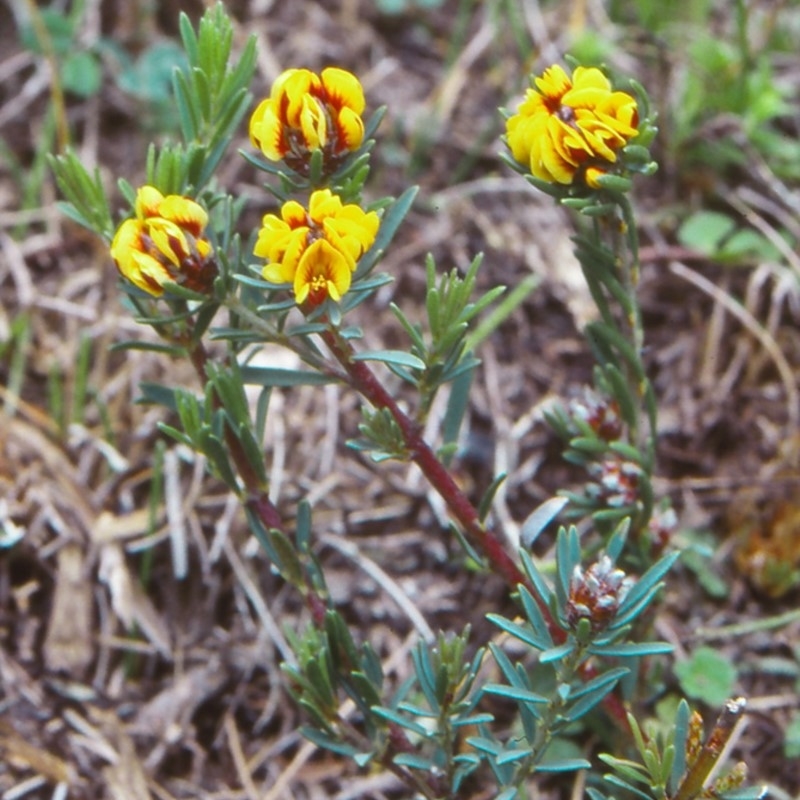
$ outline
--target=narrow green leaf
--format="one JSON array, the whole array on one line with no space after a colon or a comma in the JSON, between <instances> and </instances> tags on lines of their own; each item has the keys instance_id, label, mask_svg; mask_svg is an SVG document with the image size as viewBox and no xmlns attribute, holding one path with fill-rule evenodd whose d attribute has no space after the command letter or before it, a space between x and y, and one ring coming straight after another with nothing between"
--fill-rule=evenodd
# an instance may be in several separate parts
<instances>
[{"instance_id":1,"label":"narrow green leaf","mask_svg":"<svg viewBox=\"0 0 800 800\"><path fill-rule=\"evenodd\" d=\"M268 533L272 546L278 557L276 564L285 580L297 588L302 588L304 584L302 567L294 547L284 533L272 528Z\"/></svg>"},{"instance_id":2,"label":"narrow green leaf","mask_svg":"<svg viewBox=\"0 0 800 800\"><path fill-rule=\"evenodd\" d=\"M352 360L361 361L377 361L390 366L404 367L421 371L425 369L425 363L418 357L404 351L394 350L375 350L358 353L352 356Z\"/></svg>"},{"instance_id":3,"label":"narrow green leaf","mask_svg":"<svg viewBox=\"0 0 800 800\"><path fill-rule=\"evenodd\" d=\"M483 687L483 693L509 698L525 704L546 704L548 699L529 690L513 686L508 686L501 684L489 684Z\"/></svg>"},{"instance_id":4,"label":"narrow green leaf","mask_svg":"<svg viewBox=\"0 0 800 800\"><path fill-rule=\"evenodd\" d=\"M528 626L522 626L498 614L490 613L485 617L495 625L508 633L515 638L529 645L537 650L547 650L552 644L552 640L542 638L538 633Z\"/></svg>"},{"instance_id":5,"label":"narrow green leaf","mask_svg":"<svg viewBox=\"0 0 800 800\"><path fill-rule=\"evenodd\" d=\"M567 642L567 643L551 648L542 652L539 658L540 663L548 663L560 660L571 654L575 649L575 642Z\"/></svg>"},{"instance_id":6,"label":"narrow green leaf","mask_svg":"<svg viewBox=\"0 0 800 800\"><path fill-rule=\"evenodd\" d=\"M622 780L614 775L605 775L604 780L608 783L631 792L643 800L653 800L650 795L627 782Z\"/></svg>"},{"instance_id":7,"label":"narrow green leaf","mask_svg":"<svg viewBox=\"0 0 800 800\"><path fill-rule=\"evenodd\" d=\"M404 701L398 704L396 708L397 712L402 712L410 714L415 717L430 719L436 718L437 714L428 707L424 708Z\"/></svg>"},{"instance_id":8,"label":"narrow green leaf","mask_svg":"<svg viewBox=\"0 0 800 800\"><path fill-rule=\"evenodd\" d=\"M242 379L245 384L272 387L287 387L309 385L321 385L338 382L336 378L321 373L273 367L249 366L242 366L241 371Z\"/></svg>"},{"instance_id":9,"label":"narrow green leaf","mask_svg":"<svg viewBox=\"0 0 800 800\"><path fill-rule=\"evenodd\" d=\"M564 508L568 504L568 499L562 496L556 496L545 501L541 504L526 518L521 527L520 538L524 547L529 548L547 526Z\"/></svg>"},{"instance_id":10,"label":"narrow green leaf","mask_svg":"<svg viewBox=\"0 0 800 800\"><path fill-rule=\"evenodd\" d=\"M506 750L496 757L496 762L498 765L502 765L519 762L530 755L531 751L530 748L515 748Z\"/></svg>"},{"instance_id":11,"label":"narrow green leaf","mask_svg":"<svg viewBox=\"0 0 800 800\"><path fill-rule=\"evenodd\" d=\"M355 281L372 270L380 257L390 243L412 205L419 187L410 187L392 203L383 215L376 239L369 251L360 260L354 276Z\"/></svg>"},{"instance_id":12,"label":"narrow green leaf","mask_svg":"<svg viewBox=\"0 0 800 800\"><path fill-rule=\"evenodd\" d=\"M632 620L650 600L660 587L660 582L680 556L680 552L674 552L665 556L658 562L650 568L644 574L628 593L619 608L614 622L615 626L621 626Z\"/></svg>"},{"instance_id":13,"label":"narrow green leaf","mask_svg":"<svg viewBox=\"0 0 800 800\"><path fill-rule=\"evenodd\" d=\"M445 446L457 443L460 431L466 412L469 407L469 393L474 373L474 367L470 367L456 376L452 384L442 425L442 439Z\"/></svg>"},{"instance_id":14,"label":"narrow green leaf","mask_svg":"<svg viewBox=\"0 0 800 800\"><path fill-rule=\"evenodd\" d=\"M520 584L519 589L520 598L527 617L539 642L544 646L537 649L545 650L553 646L553 641L544 616L538 603L528 589Z\"/></svg>"},{"instance_id":15,"label":"narrow green leaf","mask_svg":"<svg viewBox=\"0 0 800 800\"><path fill-rule=\"evenodd\" d=\"M512 686L524 690L529 690L523 681L505 652L492 642L489 642L489 648L494 658L506 679Z\"/></svg>"},{"instance_id":16,"label":"narrow green leaf","mask_svg":"<svg viewBox=\"0 0 800 800\"><path fill-rule=\"evenodd\" d=\"M314 744L322 748L349 758L354 758L358 751L355 747L345 742L338 739L334 739L330 734L306 726L302 726L300 731L303 736Z\"/></svg>"},{"instance_id":17,"label":"narrow green leaf","mask_svg":"<svg viewBox=\"0 0 800 800\"><path fill-rule=\"evenodd\" d=\"M602 374L607 382L610 393L619 405L621 417L629 428L633 429L637 424L638 413L637 408L637 400L633 395L627 380L617 365L612 363L602 365Z\"/></svg>"},{"instance_id":18,"label":"narrow green leaf","mask_svg":"<svg viewBox=\"0 0 800 800\"><path fill-rule=\"evenodd\" d=\"M228 487L234 491L238 492L239 488L238 481L230 465L227 452L222 443L216 436L211 433L210 429L205 429L200 431L198 440L198 444L219 476Z\"/></svg>"},{"instance_id":19,"label":"narrow green leaf","mask_svg":"<svg viewBox=\"0 0 800 800\"><path fill-rule=\"evenodd\" d=\"M391 302L390 308L404 329L411 340L414 348L420 353L426 352L426 346L418 326L411 323L405 314L396 303Z\"/></svg>"},{"instance_id":20,"label":"narrow green leaf","mask_svg":"<svg viewBox=\"0 0 800 800\"><path fill-rule=\"evenodd\" d=\"M177 442L185 445L193 449L194 447L194 443L191 438L184 433L184 432L177 429L164 423L157 423L157 426L160 431Z\"/></svg>"},{"instance_id":21,"label":"narrow green leaf","mask_svg":"<svg viewBox=\"0 0 800 800\"><path fill-rule=\"evenodd\" d=\"M613 670L616 674L610 679L595 686L591 691L587 692L585 686L582 691L583 696L574 703L571 702L569 706L562 714L563 718L571 722L581 718L604 699L609 692L613 689L620 677L629 671L625 669Z\"/></svg>"},{"instance_id":22,"label":"narrow green leaf","mask_svg":"<svg viewBox=\"0 0 800 800\"><path fill-rule=\"evenodd\" d=\"M551 605L552 592L544 578L535 565L531 556L526 550L520 550L520 556L524 571L531 582L540 600L548 607Z\"/></svg>"},{"instance_id":23,"label":"narrow green leaf","mask_svg":"<svg viewBox=\"0 0 800 800\"><path fill-rule=\"evenodd\" d=\"M631 671L626 667L617 667L609 670L601 675L594 678L578 689L573 690L570 696L570 700L576 700L601 688L612 686L621 678Z\"/></svg>"},{"instance_id":24,"label":"narrow green leaf","mask_svg":"<svg viewBox=\"0 0 800 800\"><path fill-rule=\"evenodd\" d=\"M362 709L368 709L379 704L381 699L375 687L368 677L362 671L353 671L349 677L349 681L353 689L359 705Z\"/></svg>"},{"instance_id":25,"label":"narrow green leaf","mask_svg":"<svg viewBox=\"0 0 800 800\"><path fill-rule=\"evenodd\" d=\"M547 773L568 772L584 769L591 769L591 763L585 759L579 758L563 758L544 762L537 764L535 771Z\"/></svg>"},{"instance_id":26,"label":"narrow green leaf","mask_svg":"<svg viewBox=\"0 0 800 800\"><path fill-rule=\"evenodd\" d=\"M483 522L488 516L493 501L497 491L508 476L504 473L495 477L491 484L487 489L482 497L478 507L478 511L479 519Z\"/></svg>"},{"instance_id":27,"label":"narrow green leaf","mask_svg":"<svg viewBox=\"0 0 800 800\"><path fill-rule=\"evenodd\" d=\"M559 530L556 541L556 571L557 579L555 583L556 592L560 606L563 607L566 603L569 592L569 587L575 567L579 564L579 558L573 559L570 552L570 535L567 529L563 528Z\"/></svg>"},{"instance_id":28,"label":"narrow green leaf","mask_svg":"<svg viewBox=\"0 0 800 800\"><path fill-rule=\"evenodd\" d=\"M371 710L373 714L380 717L401 727L402 729L410 731L426 739L431 737L432 733L422 725L398 713L391 709L381 706L373 706Z\"/></svg>"},{"instance_id":29,"label":"narrow green leaf","mask_svg":"<svg viewBox=\"0 0 800 800\"><path fill-rule=\"evenodd\" d=\"M760 800L767 796L768 790L767 786L763 785L749 787L740 787L723 792L718 795L721 800Z\"/></svg>"},{"instance_id":30,"label":"narrow green leaf","mask_svg":"<svg viewBox=\"0 0 800 800\"><path fill-rule=\"evenodd\" d=\"M470 745L477 750L488 754L494 756L502 752L503 748L501 744L491 739L484 737L468 737L466 741Z\"/></svg>"},{"instance_id":31,"label":"narrow green leaf","mask_svg":"<svg viewBox=\"0 0 800 800\"><path fill-rule=\"evenodd\" d=\"M494 721L494 716L489 713L480 713L464 717L460 717L451 721L452 727L456 728L490 723Z\"/></svg>"},{"instance_id":32,"label":"narrow green leaf","mask_svg":"<svg viewBox=\"0 0 800 800\"><path fill-rule=\"evenodd\" d=\"M440 710L440 706L436 690L436 677L434 674L429 652L424 642L420 642L412 651L412 658L420 687L430 708L438 714Z\"/></svg>"},{"instance_id":33,"label":"narrow green leaf","mask_svg":"<svg viewBox=\"0 0 800 800\"><path fill-rule=\"evenodd\" d=\"M173 89L183 140L187 142L193 141L199 138L200 128L200 122L193 101L192 91L189 86L186 76L182 71L176 70L173 76Z\"/></svg>"},{"instance_id":34,"label":"narrow green leaf","mask_svg":"<svg viewBox=\"0 0 800 800\"><path fill-rule=\"evenodd\" d=\"M435 768L435 764L431 759L412 753L399 753L392 759L395 764L413 769L424 771L429 771Z\"/></svg>"},{"instance_id":35,"label":"narrow green leaf","mask_svg":"<svg viewBox=\"0 0 800 800\"><path fill-rule=\"evenodd\" d=\"M265 465L265 454L255 436L248 418L248 420L240 422L237 434L239 440L250 465L262 484L267 484L267 477Z\"/></svg>"},{"instance_id":36,"label":"narrow green leaf","mask_svg":"<svg viewBox=\"0 0 800 800\"><path fill-rule=\"evenodd\" d=\"M673 741L675 749L675 756L669 778L668 787L671 795L675 793L686 770L686 749L691 713L689 706L685 699L681 699L676 712L674 726Z\"/></svg>"},{"instance_id":37,"label":"narrow green leaf","mask_svg":"<svg viewBox=\"0 0 800 800\"><path fill-rule=\"evenodd\" d=\"M587 651L593 654L608 657L638 657L670 653L675 649L671 644L664 642L649 642L647 643L626 643L603 645L590 645Z\"/></svg>"}]
</instances>

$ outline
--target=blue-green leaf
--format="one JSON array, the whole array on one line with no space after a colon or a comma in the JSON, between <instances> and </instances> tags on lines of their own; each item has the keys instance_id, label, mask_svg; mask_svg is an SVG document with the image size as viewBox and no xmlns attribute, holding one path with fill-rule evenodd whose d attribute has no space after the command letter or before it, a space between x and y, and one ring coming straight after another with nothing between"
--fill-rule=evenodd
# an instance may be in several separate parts
<instances>
[{"instance_id":1,"label":"blue-green leaf","mask_svg":"<svg viewBox=\"0 0 800 800\"><path fill-rule=\"evenodd\" d=\"M399 766L403 766L422 771L430 771L435 767L434 763L430 758L426 758L413 753L399 753L393 757L393 762Z\"/></svg>"},{"instance_id":2,"label":"blue-green leaf","mask_svg":"<svg viewBox=\"0 0 800 800\"><path fill-rule=\"evenodd\" d=\"M497 765L502 765L510 763L518 762L530 755L532 749L528 748L513 748L505 751L497 756L496 761Z\"/></svg>"},{"instance_id":3,"label":"blue-green leaf","mask_svg":"<svg viewBox=\"0 0 800 800\"><path fill-rule=\"evenodd\" d=\"M527 518L523 523L521 527L520 536L521 541L524 547L529 548L544 529L563 509L568 502L567 498L560 496L556 496L549 499L538 506Z\"/></svg>"},{"instance_id":4,"label":"blue-green leaf","mask_svg":"<svg viewBox=\"0 0 800 800\"><path fill-rule=\"evenodd\" d=\"M665 575L680 556L680 552L675 552L667 555L649 569L630 590L621 604L614 621L614 626L619 627L634 619L647 604L658 589L661 578Z\"/></svg>"},{"instance_id":5,"label":"blue-green leaf","mask_svg":"<svg viewBox=\"0 0 800 800\"><path fill-rule=\"evenodd\" d=\"M358 361L378 361L390 365L409 368L419 370L425 370L425 363L418 357L406 352L397 350L376 350L372 351L366 351L353 355L352 359Z\"/></svg>"},{"instance_id":6,"label":"blue-green leaf","mask_svg":"<svg viewBox=\"0 0 800 800\"><path fill-rule=\"evenodd\" d=\"M337 378L322 373L274 367L244 366L241 369L242 379L245 384L273 387L286 387L308 385L322 385L336 382Z\"/></svg>"},{"instance_id":7,"label":"blue-green leaf","mask_svg":"<svg viewBox=\"0 0 800 800\"><path fill-rule=\"evenodd\" d=\"M493 715L488 713L480 713L456 719L451 721L451 725L455 728L483 724L491 722L494 720Z\"/></svg>"},{"instance_id":8,"label":"blue-green leaf","mask_svg":"<svg viewBox=\"0 0 800 800\"><path fill-rule=\"evenodd\" d=\"M302 726L300 730L301 734L307 739L318 746L344 756L353 758L357 753L356 748L342 741L335 739L330 735L322 731L306 726Z\"/></svg>"},{"instance_id":9,"label":"blue-green leaf","mask_svg":"<svg viewBox=\"0 0 800 800\"><path fill-rule=\"evenodd\" d=\"M520 585L519 589L520 599L529 621L537 638L544 646L539 648L544 650L552 647L554 643L543 614L536 600L526 587Z\"/></svg>"},{"instance_id":10,"label":"blue-green leaf","mask_svg":"<svg viewBox=\"0 0 800 800\"><path fill-rule=\"evenodd\" d=\"M561 660L573 652L576 646L574 642L568 642L561 645L548 649L539 656L540 663L548 663L554 661Z\"/></svg>"},{"instance_id":11,"label":"blue-green leaf","mask_svg":"<svg viewBox=\"0 0 800 800\"><path fill-rule=\"evenodd\" d=\"M588 651L593 654L608 657L636 657L670 653L675 649L671 644L664 642L653 642L651 643L626 643L603 645L593 645L589 646Z\"/></svg>"},{"instance_id":12,"label":"blue-green leaf","mask_svg":"<svg viewBox=\"0 0 800 800\"><path fill-rule=\"evenodd\" d=\"M531 627L520 625L498 614L489 613L485 616L489 621L508 633L515 638L529 645L537 650L545 650L552 646L552 640L548 638L542 638L540 634Z\"/></svg>"},{"instance_id":13,"label":"blue-green leaf","mask_svg":"<svg viewBox=\"0 0 800 800\"><path fill-rule=\"evenodd\" d=\"M566 772L591 768L591 763L585 759L579 758L563 758L541 763L536 766L536 772L545 772L549 773L562 772Z\"/></svg>"},{"instance_id":14,"label":"blue-green leaf","mask_svg":"<svg viewBox=\"0 0 800 800\"><path fill-rule=\"evenodd\" d=\"M537 694L527 689L513 686L508 686L501 684L488 684L482 689L486 693L504 697L525 703L542 704L547 704L547 698Z\"/></svg>"},{"instance_id":15,"label":"blue-green leaf","mask_svg":"<svg viewBox=\"0 0 800 800\"><path fill-rule=\"evenodd\" d=\"M431 732L426 728L420 724L402 715L391 709L381 706L372 706L372 713L420 736L426 738L431 737Z\"/></svg>"}]
</instances>

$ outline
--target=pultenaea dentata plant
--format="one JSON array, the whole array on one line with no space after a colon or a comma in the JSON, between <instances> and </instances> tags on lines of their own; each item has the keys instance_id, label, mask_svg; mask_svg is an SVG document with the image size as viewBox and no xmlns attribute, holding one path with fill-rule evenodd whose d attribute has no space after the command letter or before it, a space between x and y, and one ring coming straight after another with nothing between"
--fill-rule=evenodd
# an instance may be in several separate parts
<instances>
[{"instance_id":1,"label":"pultenaea dentata plant","mask_svg":"<svg viewBox=\"0 0 800 800\"><path fill-rule=\"evenodd\" d=\"M537 187L582 215L576 250L600 314L586 332L596 361L595 384L577 401L550 414L554 428L566 441L565 457L586 469L588 484L530 511L520 552L514 552L491 518L492 499L503 477L491 483L478 503L465 494L450 469L471 376L478 367L474 320L502 297L502 286L474 298L479 256L465 273L439 274L429 258L423 324L395 305L392 310L410 342L406 349L367 350L353 311L393 278L377 269L413 202L416 190L366 203L363 192L382 109L365 118L367 104L359 78L340 67L286 70L253 109L248 91L255 66L255 40L231 60L231 25L221 4L206 12L196 31L184 15L179 23L189 66L174 73L182 141L149 148L146 181L138 190L121 181L132 212L115 226L99 175L90 176L73 153L52 161L70 215L108 241L128 305L164 339L159 351L191 360L203 393L167 386L142 385L143 399L167 405L175 422L161 426L166 434L205 455L210 470L240 499L248 524L273 566L307 603L308 624L289 633L295 658L283 664L287 686L308 720L302 731L312 741L362 766L389 770L417 798L461 798L488 787L501 800L527 796L541 776L587 770L593 800L602 798L602 779L580 725L599 715L612 722L624 741L609 782L655 800L696 798L717 759L706 747L687 753L689 707L680 704L673 733L662 749L651 744L625 706L642 709L636 689L649 673L642 665L671 649L653 638L643 614L656 600L677 554L669 551L669 531L652 534L655 400L642 358L643 332L637 298L638 244L629 192L634 174L654 171L647 148L656 132L645 92L633 82L620 87L599 67L547 68L506 123L506 162ZM385 675L379 655L345 620L328 591L310 504L304 501L290 511L270 496L264 430L272 389L336 381L365 400L355 450L372 456L376 470L387 458L413 461L448 508L454 535L475 570L498 575L517 605L516 616L488 615L501 635L474 642L467 608L462 629L417 642L408 679L398 687ZM264 214L258 231L240 229L241 202L212 179L248 110L250 148L243 156L269 179L279 207ZM559 529L552 564L533 557L530 544L562 512L585 523ZM302 361L302 370L254 365L251 356L266 344L288 348ZM447 393L444 434L430 442L424 432L433 397ZM498 698L517 709L513 730L495 724L493 711ZM401 383L417 403L396 399ZM247 385L261 389L255 405L248 400ZM744 778L740 769L728 783L739 786ZM637 749L645 767L627 759Z\"/></svg>"}]
</instances>

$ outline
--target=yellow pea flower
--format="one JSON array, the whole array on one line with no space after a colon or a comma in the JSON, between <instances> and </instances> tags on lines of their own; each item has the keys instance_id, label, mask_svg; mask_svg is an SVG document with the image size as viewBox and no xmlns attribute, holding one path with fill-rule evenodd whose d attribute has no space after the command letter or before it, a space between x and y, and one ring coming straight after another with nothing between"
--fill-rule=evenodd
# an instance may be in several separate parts
<instances>
[{"instance_id":1,"label":"yellow pea flower","mask_svg":"<svg viewBox=\"0 0 800 800\"><path fill-rule=\"evenodd\" d=\"M135 218L126 219L118 228L112 241L110 251L118 269L123 276L145 292L157 297L163 294L165 284L170 282L178 283L196 291L208 292L217 273L211 245L202 235L208 220L207 212L192 199L176 195L164 195L154 187L145 185L138 190L135 203Z\"/></svg>"},{"instance_id":2,"label":"yellow pea flower","mask_svg":"<svg viewBox=\"0 0 800 800\"><path fill-rule=\"evenodd\" d=\"M273 84L270 95L258 105L250 119L249 132L252 144L260 149L267 158L274 161L284 160L291 168L303 175L308 175L311 152L318 149L323 152L323 170L327 175L333 173L346 156L360 147L364 136L364 125L361 115L365 107L363 87L353 74L340 68L328 67L318 75L306 69L290 69L282 73Z\"/></svg>"},{"instance_id":3,"label":"yellow pea flower","mask_svg":"<svg viewBox=\"0 0 800 800\"><path fill-rule=\"evenodd\" d=\"M360 257L374 242L379 226L379 218L375 211L365 212L356 204L343 204L340 198L328 189L312 192L307 209L295 201L288 201L282 206L280 217L270 213L263 217L262 224L254 250L255 255L268 260L262 271L265 280L275 283L292 283L297 304L309 303L316 306L328 297L338 302L350 287L352 274Z\"/></svg>"},{"instance_id":4,"label":"yellow pea flower","mask_svg":"<svg viewBox=\"0 0 800 800\"><path fill-rule=\"evenodd\" d=\"M617 162L617 151L637 135L638 110L635 98L626 92L614 91L607 77L597 68L577 67L571 77L559 65L553 65L534 81L534 88L529 89L516 114L508 119L506 129L508 145L515 160L529 168L533 177L553 183L570 184L578 178L597 189L597 177L607 172L607 166Z\"/></svg>"}]
</instances>

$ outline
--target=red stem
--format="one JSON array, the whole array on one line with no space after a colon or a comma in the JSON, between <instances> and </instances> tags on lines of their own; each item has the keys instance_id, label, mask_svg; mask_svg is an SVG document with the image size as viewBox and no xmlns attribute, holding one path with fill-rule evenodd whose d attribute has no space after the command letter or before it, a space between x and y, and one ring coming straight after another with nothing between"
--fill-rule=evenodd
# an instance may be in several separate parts
<instances>
[{"instance_id":1,"label":"red stem","mask_svg":"<svg viewBox=\"0 0 800 800\"><path fill-rule=\"evenodd\" d=\"M517 584L528 585L528 581L495 534L484 527L475 508L424 439L419 426L405 414L365 362L352 359L354 352L346 341L337 336L336 331L328 330L323 335L324 341L348 373L353 386L377 408L383 408L389 411L400 429L411 459L418 465L427 479L445 501L453 516L461 525L470 541L483 552L494 571L502 575L509 585L515 588Z\"/></svg>"}]
</instances>

